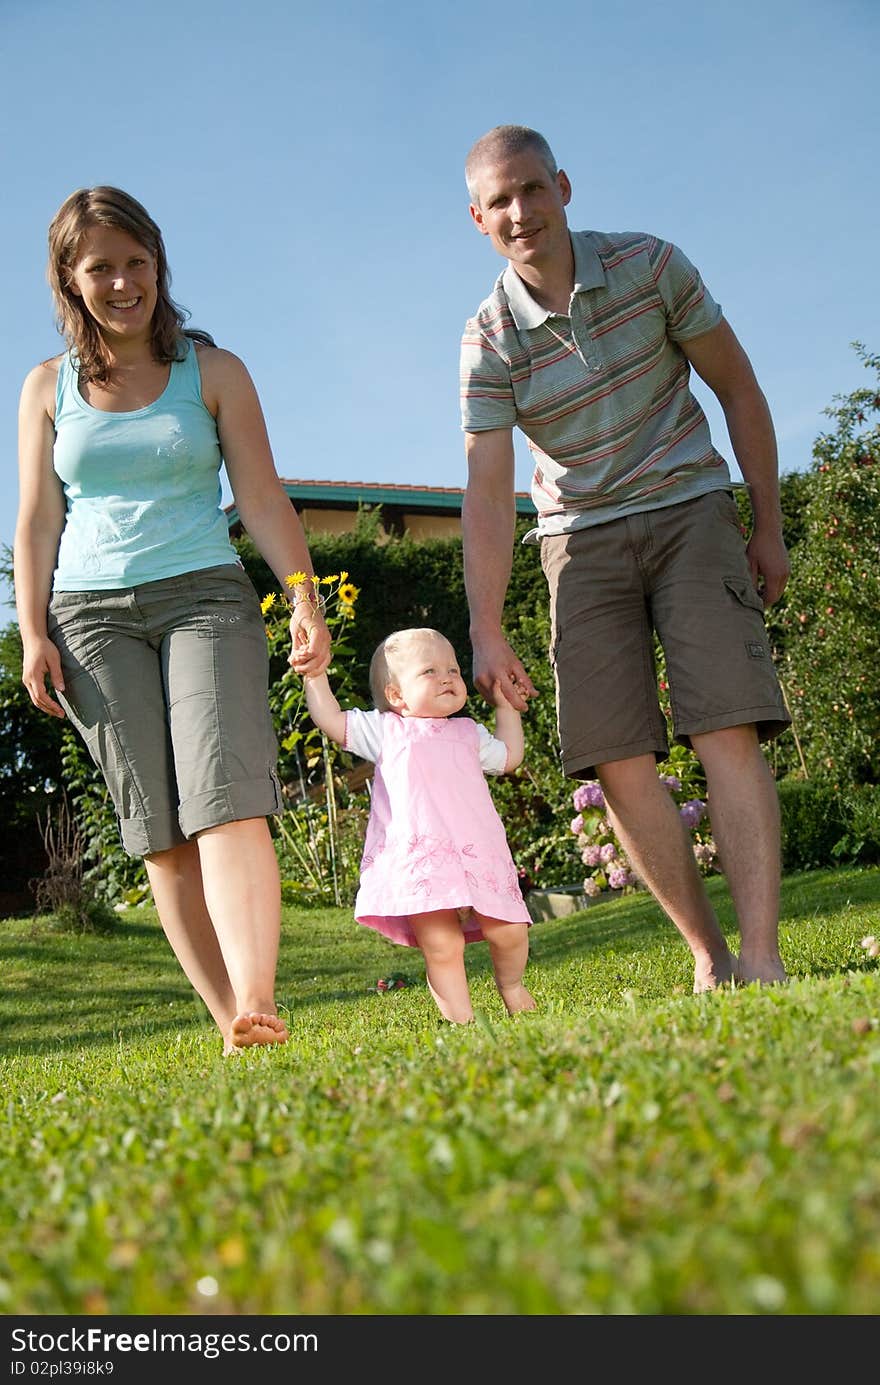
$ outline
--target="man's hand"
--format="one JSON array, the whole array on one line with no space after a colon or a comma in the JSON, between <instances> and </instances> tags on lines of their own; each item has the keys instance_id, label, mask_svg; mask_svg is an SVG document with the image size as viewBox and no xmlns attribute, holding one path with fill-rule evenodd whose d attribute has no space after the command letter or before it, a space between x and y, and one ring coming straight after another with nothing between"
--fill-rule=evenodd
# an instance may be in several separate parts
<instances>
[{"instance_id":1,"label":"man's hand","mask_svg":"<svg viewBox=\"0 0 880 1385\"><path fill-rule=\"evenodd\" d=\"M528 699L539 695L523 665L503 636L499 635L490 639L472 640L473 652L474 683L481 695L493 705L497 705L498 690L518 712L525 712L528 707Z\"/></svg>"},{"instance_id":2,"label":"man's hand","mask_svg":"<svg viewBox=\"0 0 880 1385\"><path fill-rule=\"evenodd\" d=\"M781 534L769 534L765 536L756 531L747 544L746 554L753 583L764 601L765 608L774 604L780 597L786 585L790 570L788 554Z\"/></svg>"}]
</instances>

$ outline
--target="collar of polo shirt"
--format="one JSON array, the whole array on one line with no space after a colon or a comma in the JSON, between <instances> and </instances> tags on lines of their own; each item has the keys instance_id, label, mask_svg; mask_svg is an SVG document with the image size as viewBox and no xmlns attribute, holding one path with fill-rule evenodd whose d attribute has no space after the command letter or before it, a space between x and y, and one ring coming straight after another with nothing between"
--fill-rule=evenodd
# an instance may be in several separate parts
<instances>
[{"instance_id":1,"label":"collar of polo shirt","mask_svg":"<svg viewBox=\"0 0 880 1385\"><path fill-rule=\"evenodd\" d=\"M549 316L556 316L535 301L524 282L510 263L500 277L517 329L532 329L542 325ZM574 283L573 294L601 287L605 284L605 273L599 256L592 242L592 232L575 232L570 235L574 258Z\"/></svg>"}]
</instances>

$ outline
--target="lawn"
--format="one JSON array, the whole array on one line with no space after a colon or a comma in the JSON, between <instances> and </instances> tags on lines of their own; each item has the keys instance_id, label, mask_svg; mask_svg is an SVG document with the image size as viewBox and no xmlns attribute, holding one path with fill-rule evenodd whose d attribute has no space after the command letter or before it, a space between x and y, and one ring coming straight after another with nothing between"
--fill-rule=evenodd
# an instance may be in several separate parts
<instances>
[{"instance_id":1,"label":"lawn","mask_svg":"<svg viewBox=\"0 0 880 1385\"><path fill-rule=\"evenodd\" d=\"M45 919L0 923L4 983L0 1014L3 1138L0 1142L0 1313L11 1315L361 1315L848 1315L880 1312L880 963L860 945L865 934L880 935L880 870L838 870L789 876L784 883L780 942L793 981L785 988L746 987L694 998L685 947L645 894L599 903L579 914L533 926L528 981L539 1011L508 1019L493 988L485 944L467 949L478 1024L457 1029L440 1022L426 989L421 957L354 925L348 909L285 913L278 995L290 1012L291 1042L224 1061L209 1020L178 970L150 909L130 910L109 938L56 933ZM726 930L733 914L722 879L708 882ZM409 977L405 989L379 994L375 982L395 971Z\"/></svg>"}]
</instances>

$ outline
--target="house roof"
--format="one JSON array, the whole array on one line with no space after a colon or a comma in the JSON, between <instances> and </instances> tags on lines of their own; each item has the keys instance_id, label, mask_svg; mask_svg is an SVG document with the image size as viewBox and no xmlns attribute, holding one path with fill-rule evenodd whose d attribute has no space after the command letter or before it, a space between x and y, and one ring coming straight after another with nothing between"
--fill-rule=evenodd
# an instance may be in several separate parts
<instances>
[{"instance_id":1,"label":"house roof","mask_svg":"<svg viewBox=\"0 0 880 1385\"><path fill-rule=\"evenodd\" d=\"M464 492L463 488L423 486L352 481L328 481L281 478L282 485L291 500L299 504L352 510L359 505L383 505L428 513L461 513ZM516 514L534 516L537 511L528 492L515 492ZM240 521L237 507L234 502L223 508L230 526Z\"/></svg>"}]
</instances>

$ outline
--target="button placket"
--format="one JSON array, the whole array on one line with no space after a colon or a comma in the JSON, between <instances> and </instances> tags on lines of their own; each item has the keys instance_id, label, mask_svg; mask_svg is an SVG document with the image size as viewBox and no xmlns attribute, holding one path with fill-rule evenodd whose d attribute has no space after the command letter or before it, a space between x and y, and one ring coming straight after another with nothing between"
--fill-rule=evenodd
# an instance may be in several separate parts
<instances>
[{"instance_id":1,"label":"button placket","mask_svg":"<svg viewBox=\"0 0 880 1385\"><path fill-rule=\"evenodd\" d=\"M596 343L589 329L589 324L577 296L572 303L571 315L572 335L577 347L578 353L583 362L592 373L598 373L602 368L602 364Z\"/></svg>"}]
</instances>

